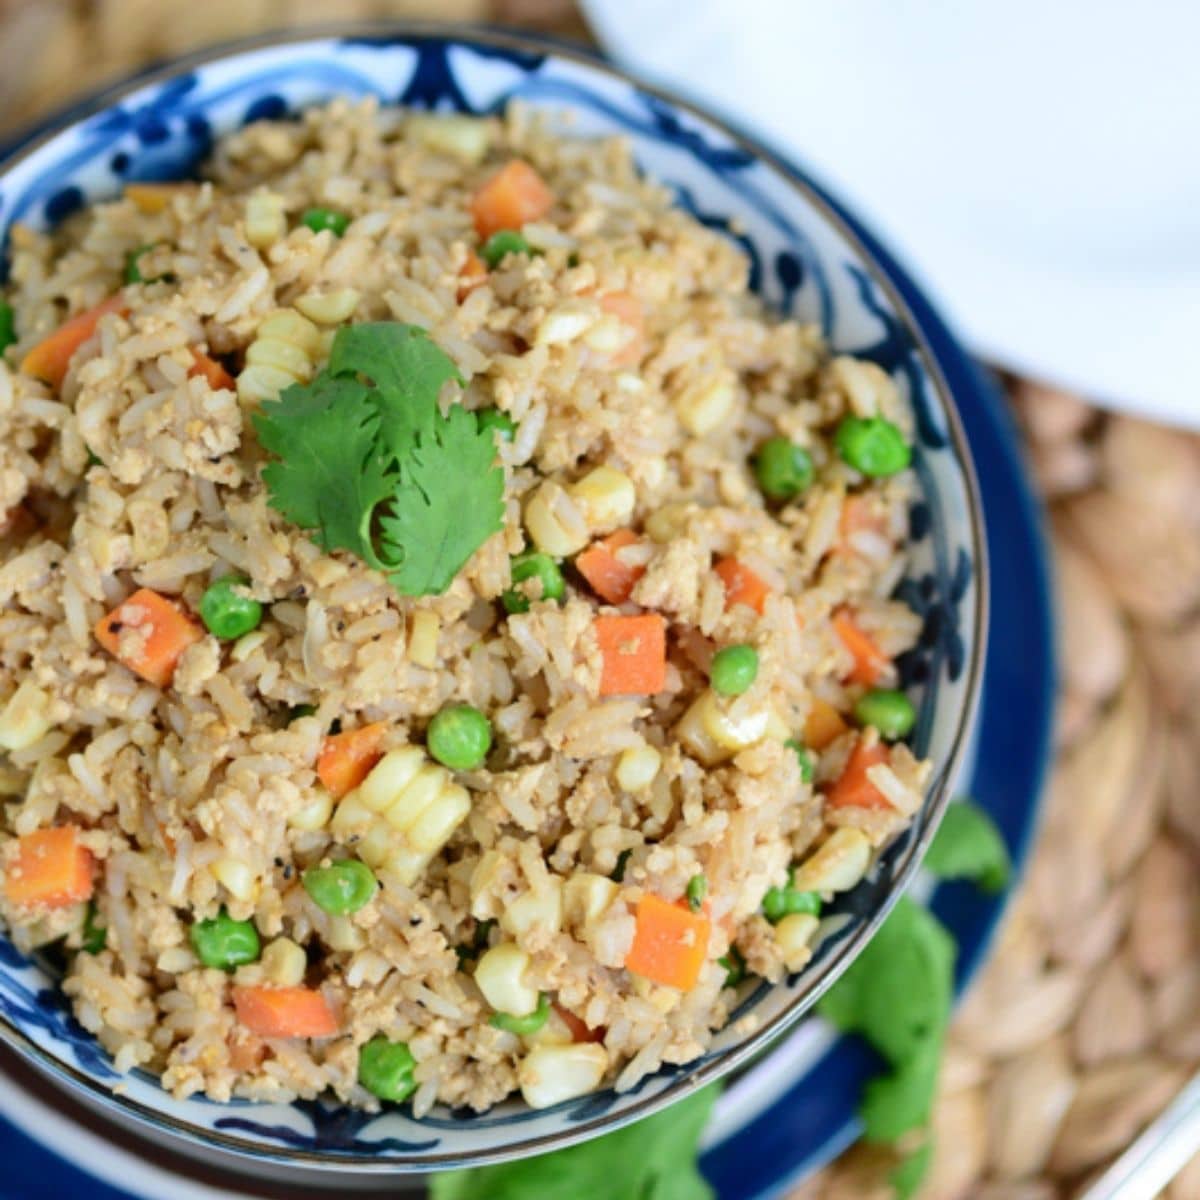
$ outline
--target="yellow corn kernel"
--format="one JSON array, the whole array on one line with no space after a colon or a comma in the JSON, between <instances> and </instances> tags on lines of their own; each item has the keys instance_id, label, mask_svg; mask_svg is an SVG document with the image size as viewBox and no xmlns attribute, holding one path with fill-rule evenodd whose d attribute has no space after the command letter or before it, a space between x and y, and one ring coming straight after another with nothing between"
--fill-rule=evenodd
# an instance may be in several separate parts
<instances>
[{"instance_id":1,"label":"yellow corn kernel","mask_svg":"<svg viewBox=\"0 0 1200 1200\"><path fill-rule=\"evenodd\" d=\"M775 708L771 707L768 712L766 736L774 740L785 741L792 737L791 727L783 718Z\"/></svg>"},{"instance_id":2,"label":"yellow corn kernel","mask_svg":"<svg viewBox=\"0 0 1200 1200\"><path fill-rule=\"evenodd\" d=\"M469 888L472 905L471 914L478 919L485 919L493 916L493 900L486 900L477 906L476 902L496 885L505 869L508 859L500 851L492 849L484 852L472 872Z\"/></svg>"},{"instance_id":3,"label":"yellow corn kernel","mask_svg":"<svg viewBox=\"0 0 1200 1200\"><path fill-rule=\"evenodd\" d=\"M389 874L404 886L412 886L427 867L432 858L431 854L421 853L401 845L394 839L387 856L379 868L381 874Z\"/></svg>"},{"instance_id":4,"label":"yellow corn kernel","mask_svg":"<svg viewBox=\"0 0 1200 1200\"><path fill-rule=\"evenodd\" d=\"M646 517L644 524L645 531L652 540L660 544L667 543L682 535L687 521L688 505L681 503L670 503L651 513Z\"/></svg>"},{"instance_id":5,"label":"yellow corn kernel","mask_svg":"<svg viewBox=\"0 0 1200 1200\"><path fill-rule=\"evenodd\" d=\"M861 830L850 827L841 827L834 830L826 840L795 870L793 885L796 890L824 893L846 891L853 887L863 878L871 860L871 842Z\"/></svg>"},{"instance_id":6,"label":"yellow corn kernel","mask_svg":"<svg viewBox=\"0 0 1200 1200\"><path fill-rule=\"evenodd\" d=\"M568 1045L574 1043L574 1036L572 1031L555 1007L551 1006L545 1023L535 1033L524 1035L523 1040L526 1046L551 1045Z\"/></svg>"},{"instance_id":7,"label":"yellow corn kernel","mask_svg":"<svg viewBox=\"0 0 1200 1200\"><path fill-rule=\"evenodd\" d=\"M245 405L257 404L265 400L273 400L285 389L298 381L294 377L275 367L264 365L249 365L240 372L237 379L237 390L240 401Z\"/></svg>"},{"instance_id":8,"label":"yellow corn kernel","mask_svg":"<svg viewBox=\"0 0 1200 1200\"><path fill-rule=\"evenodd\" d=\"M365 935L347 916L334 916L329 918L324 940L333 951L353 953L365 946Z\"/></svg>"},{"instance_id":9,"label":"yellow corn kernel","mask_svg":"<svg viewBox=\"0 0 1200 1200\"><path fill-rule=\"evenodd\" d=\"M427 761L397 796L384 814L388 822L393 828L403 831L410 829L448 783L449 777L444 768Z\"/></svg>"},{"instance_id":10,"label":"yellow corn kernel","mask_svg":"<svg viewBox=\"0 0 1200 1200\"><path fill-rule=\"evenodd\" d=\"M52 724L47 716L51 702L50 697L27 678L17 689L0 713L0 747L8 751L20 751L33 745L52 729Z\"/></svg>"},{"instance_id":11,"label":"yellow corn kernel","mask_svg":"<svg viewBox=\"0 0 1200 1200\"><path fill-rule=\"evenodd\" d=\"M608 1066L608 1055L603 1046L592 1042L568 1045L536 1045L525 1057L518 1068L518 1081L523 1098L532 1109L543 1109L593 1091L600 1085Z\"/></svg>"},{"instance_id":12,"label":"yellow corn kernel","mask_svg":"<svg viewBox=\"0 0 1200 1200\"><path fill-rule=\"evenodd\" d=\"M736 378L731 370L723 369L714 375L704 377L688 385L675 401L676 412L682 425L692 436L701 437L727 424L736 400Z\"/></svg>"},{"instance_id":13,"label":"yellow corn kernel","mask_svg":"<svg viewBox=\"0 0 1200 1200\"><path fill-rule=\"evenodd\" d=\"M295 307L302 315L320 325L331 326L337 325L349 320L357 307L361 294L354 288L343 288L327 293L308 293L296 299Z\"/></svg>"},{"instance_id":14,"label":"yellow corn kernel","mask_svg":"<svg viewBox=\"0 0 1200 1200\"><path fill-rule=\"evenodd\" d=\"M562 927L563 915L563 889L561 880L552 876L541 887L528 891L506 906L500 917L501 928L516 938L536 928L547 933L557 932Z\"/></svg>"},{"instance_id":15,"label":"yellow corn kernel","mask_svg":"<svg viewBox=\"0 0 1200 1200\"><path fill-rule=\"evenodd\" d=\"M587 331L599 316L593 303L587 302L567 301L550 311L540 322L534 336L534 343L538 346L564 344L574 341Z\"/></svg>"},{"instance_id":16,"label":"yellow corn kernel","mask_svg":"<svg viewBox=\"0 0 1200 1200\"><path fill-rule=\"evenodd\" d=\"M245 360L248 364L255 366L267 366L283 372L298 382L304 382L311 378L314 368L312 359L304 348L292 343L270 338L259 338L252 343L246 351Z\"/></svg>"},{"instance_id":17,"label":"yellow corn kernel","mask_svg":"<svg viewBox=\"0 0 1200 1200\"><path fill-rule=\"evenodd\" d=\"M284 213L284 197L268 192L256 192L247 199L245 209L245 227L247 240L256 248L263 249L282 239L286 233L286 221Z\"/></svg>"},{"instance_id":18,"label":"yellow corn kernel","mask_svg":"<svg viewBox=\"0 0 1200 1200\"><path fill-rule=\"evenodd\" d=\"M257 895L256 879L252 868L242 860L227 857L216 860L212 866L212 874L228 891L233 898L240 901L252 901Z\"/></svg>"},{"instance_id":19,"label":"yellow corn kernel","mask_svg":"<svg viewBox=\"0 0 1200 1200\"><path fill-rule=\"evenodd\" d=\"M770 723L769 708L753 709L743 712L737 700L726 708L711 689L706 689L693 703L676 726L676 736L692 756L704 765L712 766L729 759L742 750L761 741L766 734Z\"/></svg>"},{"instance_id":20,"label":"yellow corn kernel","mask_svg":"<svg viewBox=\"0 0 1200 1200\"><path fill-rule=\"evenodd\" d=\"M526 504L524 514L525 528L538 549L554 557L568 557L583 549L589 540L589 531L582 512L563 489L552 481L546 481L535 491Z\"/></svg>"},{"instance_id":21,"label":"yellow corn kernel","mask_svg":"<svg viewBox=\"0 0 1200 1200\"><path fill-rule=\"evenodd\" d=\"M580 872L567 879L563 888L563 909L567 924L578 931L601 917L616 898L620 888L612 879L594 873Z\"/></svg>"},{"instance_id":22,"label":"yellow corn kernel","mask_svg":"<svg viewBox=\"0 0 1200 1200\"><path fill-rule=\"evenodd\" d=\"M789 972L799 971L812 957L811 941L819 926L819 920L815 915L806 913L792 913L782 918L774 928L776 940L782 953L784 964Z\"/></svg>"},{"instance_id":23,"label":"yellow corn kernel","mask_svg":"<svg viewBox=\"0 0 1200 1200\"><path fill-rule=\"evenodd\" d=\"M236 380L239 398L246 406L274 398L283 390L294 383L305 383L313 376L317 359L322 353L323 337L318 327L294 309L282 309L268 316L257 328L254 339L246 351L246 364Z\"/></svg>"},{"instance_id":24,"label":"yellow corn kernel","mask_svg":"<svg viewBox=\"0 0 1200 1200\"><path fill-rule=\"evenodd\" d=\"M525 1016L535 1012L539 1002L539 991L524 980L525 973L530 964L530 956L513 942L504 942L486 951L479 959L474 974L475 981L487 1002L494 1010L516 1016Z\"/></svg>"},{"instance_id":25,"label":"yellow corn kernel","mask_svg":"<svg viewBox=\"0 0 1200 1200\"><path fill-rule=\"evenodd\" d=\"M355 836L361 836L372 825L375 815L363 802L358 790L354 790L343 797L333 815L330 825L331 832L335 837L344 842Z\"/></svg>"},{"instance_id":26,"label":"yellow corn kernel","mask_svg":"<svg viewBox=\"0 0 1200 1200\"><path fill-rule=\"evenodd\" d=\"M654 746L646 745L631 747L622 752L616 766L615 775L618 786L624 791L634 793L644 790L653 783L661 767L662 755Z\"/></svg>"},{"instance_id":27,"label":"yellow corn kernel","mask_svg":"<svg viewBox=\"0 0 1200 1200\"><path fill-rule=\"evenodd\" d=\"M449 784L440 790L406 831L407 844L420 854L432 855L448 842L456 829L470 812L471 804L469 795L465 788L456 784Z\"/></svg>"},{"instance_id":28,"label":"yellow corn kernel","mask_svg":"<svg viewBox=\"0 0 1200 1200\"><path fill-rule=\"evenodd\" d=\"M260 959L262 976L266 981L279 986L292 987L300 985L303 981L307 970L307 959L304 950L290 938L280 937L271 941L263 948Z\"/></svg>"},{"instance_id":29,"label":"yellow corn kernel","mask_svg":"<svg viewBox=\"0 0 1200 1200\"><path fill-rule=\"evenodd\" d=\"M372 768L358 789L359 796L363 804L373 812L380 813L388 809L412 782L427 761L424 751L414 746L406 746L389 752Z\"/></svg>"},{"instance_id":30,"label":"yellow corn kernel","mask_svg":"<svg viewBox=\"0 0 1200 1200\"><path fill-rule=\"evenodd\" d=\"M406 125L407 130L413 138L429 149L472 163L481 161L489 149L491 138L490 130L485 120L458 114L421 114L410 115Z\"/></svg>"},{"instance_id":31,"label":"yellow corn kernel","mask_svg":"<svg viewBox=\"0 0 1200 1200\"><path fill-rule=\"evenodd\" d=\"M355 852L371 869L378 869L384 864L397 846L397 835L385 820L376 819L354 843Z\"/></svg>"},{"instance_id":32,"label":"yellow corn kernel","mask_svg":"<svg viewBox=\"0 0 1200 1200\"><path fill-rule=\"evenodd\" d=\"M317 788L310 800L304 806L289 817L288 823L290 827L302 832L314 832L324 828L329 821L333 811L333 798L324 788Z\"/></svg>"},{"instance_id":33,"label":"yellow corn kernel","mask_svg":"<svg viewBox=\"0 0 1200 1200\"><path fill-rule=\"evenodd\" d=\"M410 661L419 666L430 669L436 668L438 662L437 653L440 625L440 620L436 614L427 610L420 610L413 615L408 647L408 656Z\"/></svg>"},{"instance_id":34,"label":"yellow corn kernel","mask_svg":"<svg viewBox=\"0 0 1200 1200\"><path fill-rule=\"evenodd\" d=\"M322 343L322 333L313 323L294 310L285 308L276 311L263 320L258 327L255 334L256 340L261 339L281 341L299 346L311 356L315 356L320 350Z\"/></svg>"},{"instance_id":35,"label":"yellow corn kernel","mask_svg":"<svg viewBox=\"0 0 1200 1200\"><path fill-rule=\"evenodd\" d=\"M591 471L567 490L582 512L585 523L592 534L604 534L628 524L636 507L636 492L633 482L626 474L612 467L600 466Z\"/></svg>"}]
</instances>

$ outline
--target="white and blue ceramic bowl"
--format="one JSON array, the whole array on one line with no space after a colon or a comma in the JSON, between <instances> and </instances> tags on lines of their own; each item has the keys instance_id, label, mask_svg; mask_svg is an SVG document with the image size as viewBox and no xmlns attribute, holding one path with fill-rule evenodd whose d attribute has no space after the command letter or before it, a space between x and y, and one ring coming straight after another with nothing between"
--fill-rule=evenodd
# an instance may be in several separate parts
<instances>
[{"instance_id":1,"label":"white and blue ceramic bowl","mask_svg":"<svg viewBox=\"0 0 1200 1200\"><path fill-rule=\"evenodd\" d=\"M730 232L752 260L751 284L775 308L821 324L836 350L870 358L889 371L914 405L918 435L914 459L922 495L911 511L911 566L899 592L925 619L920 644L903 662L904 679L920 702L914 746L936 764L933 785L910 830L890 848L869 878L830 907L829 932L808 968L778 985L750 987L734 1017L754 1016L755 1032L732 1020L701 1059L685 1067L665 1069L623 1095L609 1090L538 1112L511 1101L483 1115L439 1109L417 1122L402 1105L376 1116L315 1101L272 1105L173 1099L145 1072L117 1076L106 1055L70 1016L49 964L25 959L0 939L0 1036L39 1066L118 1118L139 1121L206 1147L233 1150L264 1163L371 1173L439 1169L536 1153L591 1136L660 1108L748 1060L801 1016L853 958L911 878L946 804L970 735L984 650L986 581L980 507L970 458L950 394L909 311L870 254L797 169L713 119L574 51L513 35L428 27L282 36L200 54L111 90L28 140L0 168L0 229L17 221L47 227L90 201L115 195L128 180L185 178L198 168L216 137L260 117L279 118L336 96L375 96L384 102L485 114L516 100L571 116L575 134L624 134L645 171L674 187L680 203L706 225Z\"/></svg>"}]
</instances>

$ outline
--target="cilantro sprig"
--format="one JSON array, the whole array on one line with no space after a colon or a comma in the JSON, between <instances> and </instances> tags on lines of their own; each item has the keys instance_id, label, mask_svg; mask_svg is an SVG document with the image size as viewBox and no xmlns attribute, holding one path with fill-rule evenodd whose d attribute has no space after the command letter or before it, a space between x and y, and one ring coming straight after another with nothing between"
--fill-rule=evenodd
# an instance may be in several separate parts
<instances>
[{"instance_id":1,"label":"cilantro sprig","mask_svg":"<svg viewBox=\"0 0 1200 1200\"><path fill-rule=\"evenodd\" d=\"M264 402L253 421L261 443L276 459L263 469L271 506L300 527L312 531L313 540L324 550L347 550L385 574L400 593L413 596L443 593L479 546L502 527L504 476L495 459L495 442L489 430L480 428L475 415L456 403L443 413L437 400L445 383L462 381L452 360L417 326L382 321L343 327L335 336L328 365L308 384L290 386L276 400Z\"/></svg>"}]
</instances>

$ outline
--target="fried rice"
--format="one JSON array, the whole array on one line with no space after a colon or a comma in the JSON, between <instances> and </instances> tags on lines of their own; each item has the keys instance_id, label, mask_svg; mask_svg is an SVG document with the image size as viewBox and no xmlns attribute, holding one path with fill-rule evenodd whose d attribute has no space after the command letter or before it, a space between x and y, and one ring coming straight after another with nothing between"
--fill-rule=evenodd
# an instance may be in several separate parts
<instances>
[{"instance_id":1,"label":"fried rice","mask_svg":"<svg viewBox=\"0 0 1200 1200\"><path fill-rule=\"evenodd\" d=\"M440 1103L482 1110L517 1091L536 1107L697 1058L736 1005L738 969L773 982L803 967L819 934L818 920L767 919L763 896L791 884L824 898L853 887L921 804L930 766L852 717L867 687L896 687L895 659L918 641L920 618L891 596L904 573L911 472L869 479L838 456L832 434L845 416L884 417L912 440L912 414L889 376L871 363L832 354L817 328L773 316L748 289L749 261L734 240L701 224L637 168L624 140L569 137L558 122L516 106L497 119L434 118L367 103L334 102L295 121L257 122L218 141L200 182L140 190L86 208L46 235L14 227L8 300L19 336L0 369L0 795L4 795L0 911L18 948L64 947L66 996L121 1070L147 1068L174 1094L277 1100L326 1094L371 1109L381 1098L360 1080L361 1047L380 1036L411 1051L414 1114ZM276 377L251 370L264 323L281 315L312 334L304 362L281 357L301 382L320 366L333 330L353 321L417 325L452 359L464 383L445 387L441 402L507 414L514 434L495 441L504 476L504 520L440 595L406 596L359 557L321 547L270 504L252 415ZM413 870L376 853L374 898L350 915L325 912L303 885L306 870L353 856L371 821L355 826L316 774L326 738L373 725L380 733L368 769L426 743L426 726L445 706L467 703L489 718L494 743L482 767L438 776L470 802L440 848ZM577 486L600 466L620 475L635 497L619 517L632 536L613 552L633 581L614 605L567 564L561 600L522 584L526 611L506 611L512 558L539 541L529 528L535 495L577 549L612 534ZM97 641L96 625L145 588L193 621L209 584L233 573L264 610L260 626L233 641L197 630L165 682L139 676L137 605L114 651ZM554 201L521 231L530 248L480 274L471 198L512 159L532 165ZM596 617L659 614L667 636L662 687L643 695L606 691ZM629 967L648 896L680 907L707 944L686 987ZM336 1026L324 1036L276 1036L245 1020L235 992L278 986L315 992ZM38 831L70 828L87 886L30 900L19 884ZM814 482L789 503L768 503L754 476L755 449L778 435L807 450ZM534 1033L506 1029L474 973L502 945L512 986L554 1002ZM44 338L119 291L123 302L98 320L56 387L20 367ZM221 914L252 923L264 947L257 960L223 970L200 961L192 927ZM709 685L713 652L734 644L757 652L758 673L744 694L721 697ZM869 754L867 799L831 800L853 754ZM300 219L316 206L350 218L341 236ZM878 653L867 676L843 621ZM140 282L122 284L132 254Z\"/></svg>"}]
</instances>

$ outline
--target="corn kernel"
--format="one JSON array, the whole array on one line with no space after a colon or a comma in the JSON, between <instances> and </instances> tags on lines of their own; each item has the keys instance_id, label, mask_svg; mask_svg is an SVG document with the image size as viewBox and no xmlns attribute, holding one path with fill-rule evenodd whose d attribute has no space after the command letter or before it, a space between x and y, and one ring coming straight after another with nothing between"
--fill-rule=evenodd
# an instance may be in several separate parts
<instances>
[{"instance_id":1,"label":"corn kernel","mask_svg":"<svg viewBox=\"0 0 1200 1200\"><path fill-rule=\"evenodd\" d=\"M570 487L569 492L581 511L589 531L593 534L604 534L629 523L636 505L636 492L633 482L626 474L612 467L600 466L590 472Z\"/></svg>"},{"instance_id":2,"label":"corn kernel","mask_svg":"<svg viewBox=\"0 0 1200 1200\"><path fill-rule=\"evenodd\" d=\"M263 948L260 959L260 964L263 978L270 983L280 986L292 987L300 985L303 981L307 970L307 959L304 951L292 938L280 937L273 940Z\"/></svg>"},{"instance_id":3,"label":"corn kernel","mask_svg":"<svg viewBox=\"0 0 1200 1200\"><path fill-rule=\"evenodd\" d=\"M385 860L380 865L380 872L393 876L403 886L412 886L420 876L431 860L432 855L416 851L394 842Z\"/></svg>"},{"instance_id":4,"label":"corn kernel","mask_svg":"<svg viewBox=\"0 0 1200 1200\"><path fill-rule=\"evenodd\" d=\"M456 784L444 785L406 831L408 845L419 853L429 855L437 852L448 840L470 811L471 805L469 795L464 787Z\"/></svg>"},{"instance_id":5,"label":"corn kernel","mask_svg":"<svg viewBox=\"0 0 1200 1200\"><path fill-rule=\"evenodd\" d=\"M251 405L274 399L285 389L298 381L294 377L276 367L261 364L246 366L239 374L237 380L237 391L240 401L245 405Z\"/></svg>"},{"instance_id":6,"label":"corn kernel","mask_svg":"<svg viewBox=\"0 0 1200 1200\"><path fill-rule=\"evenodd\" d=\"M811 941L819 926L819 920L815 915L807 913L792 913L782 918L774 928L776 940L782 953L784 964L789 972L799 971L812 957Z\"/></svg>"},{"instance_id":7,"label":"corn kernel","mask_svg":"<svg viewBox=\"0 0 1200 1200\"><path fill-rule=\"evenodd\" d=\"M489 1004L494 1010L516 1016L526 1016L535 1011L539 1002L539 991L524 980L524 975L530 964L530 956L513 942L505 942L489 949L479 959L474 976L477 985Z\"/></svg>"},{"instance_id":8,"label":"corn kernel","mask_svg":"<svg viewBox=\"0 0 1200 1200\"><path fill-rule=\"evenodd\" d=\"M871 843L863 831L850 827L841 827L834 830L827 839L796 869L793 885L798 891L835 892L850 890L863 878L871 860Z\"/></svg>"},{"instance_id":9,"label":"corn kernel","mask_svg":"<svg viewBox=\"0 0 1200 1200\"><path fill-rule=\"evenodd\" d=\"M388 823L394 828L402 831L410 828L441 792L449 777L445 770L435 764L427 762L417 772L384 813Z\"/></svg>"},{"instance_id":10,"label":"corn kernel","mask_svg":"<svg viewBox=\"0 0 1200 1200\"><path fill-rule=\"evenodd\" d=\"M531 1108L540 1109L589 1093L598 1087L608 1067L608 1056L603 1046L593 1043L581 1043L567 1046L549 1045L535 1046L522 1061L518 1069L518 1081L523 1098Z\"/></svg>"},{"instance_id":11,"label":"corn kernel","mask_svg":"<svg viewBox=\"0 0 1200 1200\"><path fill-rule=\"evenodd\" d=\"M408 746L388 752L371 770L358 789L362 803L373 812L382 812L395 802L413 780L427 761L425 754L419 747Z\"/></svg>"},{"instance_id":12,"label":"corn kernel","mask_svg":"<svg viewBox=\"0 0 1200 1200\"><path fill-rule=\"evenodd\" d=\"M246 236L251 245L259 249L268 247L283 238L286 233L286 223L283 197L269 192L256 192L247 199L245 210L245 224Z\"/></svg>"},{"instance_id":13,"label":"corn kernel","mask_svg":"<svg viewBox=\"0 0 1200 1200\"><path fill-rule=\"evenodd\" d=\"M479 163L487 153L491 140L491 132L486 122L480 119L456 114L415 114L409 117L406 127L413 138L429 149L455 157L470 163Z\"/></svg>"},{"instance_id":14,"label":"corn kernel","mask_svg":"<svg viewBox=\"0 0 1200 1200\"><path fill-rule=\"evenodd\" d=\"M333 800L330 794L321 787L314 792L312 797L304 806L289 817L288 823L291 828L304 832L314 832L323 828L329 821L333 811Z\"/></svg>"},{"instance_id":15,"label":"corn kernel","mask_svg":"<svg viewBox=\"0 0 1200 1200\"><path fill-rule=\"evenodd\" d=\"M624 792L635 793L648 788L654 781L661 767L662 755L655 747L648 745L627 748L617 761L615 774L618 785Z\"/></svg>"},{"instance_id":16,"label":"corn kernel","mask_svg":"<svg viewBox=\"0 0 1200 1200\"><path fill-rule=\"evenodd\" d=\"M305 349L295 344L281 340L260 337L250 344L245 355L246 363L256 367L270 367L289 375L294 382L305 382L312 377L314 366L312 359Z\"/></svg>"},{"instance_id":17,"label":"corn kernel","mask_svg":"<svg viewBox=\"0 0 1200 1200\"><path fill-rule=\"evenodd\" d=\"M541 346L563 344L574 341L587 331L597 318L594 305L568 301L547 314L540 322L534 336L534 345Z\"/></svg>"},{"instance_id":18,"label":"corn kernel","mask_svg":"<svg viewBox=\"0 0 1200 1200\"><path fill-rule=\"evenodd\" d=\"M322 343L322 332L311 322L294 310L285 308L272 313L259 324L255 334L256 339L265 339L286 342L300 347L311 356L315 356L320 350Z\"/></svg>"},{"instance_id":19,"label":"corn kernel","mask_svg":"<svg viewBox=\"0 0 1200 1200\"><path fill-rule=\"evenodd\" d=\"M766 708L743 711L743 707L737 700L726 707L711 689L706 689L693 703L676 726L676 736L693 757L706 766L712 766L729 759L739 752L761 741L768 731L771 711Z\"/></svg>"},{"instance_id":20,"label":"corn kernel","mask_svg":"<svg viewBox=\"0 0 1200 1200\"><path fill-rule=\"evenodd\" d=\"M320 325L333 326L349 320L357 307L360 297L359 291L352 288L344 288L326 293L308 293L296 299L295 307L305 317Z\"/></svg>"},{"instance_id":21,"label":"corn kernel","mask_svg":"<svg viewBox=\"0 0 1200 1200\"><path fill-rule=\"evenodd\" d=\"M688 385L675 401L676 412L682 425L692 436L702 437L726 424L733 410L736 398L736 379L732 371L724 369L715 375L702 378Z\"/></svg>"},{"instance_id":22,"label":"corn kernel","mask_svg":"<svg viewBox=\"0 0 1200 1200\"><path fill-rule=\"evenodd\" d=\"M47 716L51 701L47 694L27 679L21 684L0 713L0 748L10 751L20 751L32 746L51 730L52 725Z\"/></svg>"},{"instance_id":23,"label":"corn kernel","mask_svg":"<svg viewBox=\"0 0 1200 1200\"><path fill-rule=\"evenodd\" d=\"M527 1046L548 1045L568 1045L574 1043L574 1036L572 1031L555 1007L551 1006L545 1024L533 1034L524 1035L523 1040Z\"/></svg>"},{"instance_id":24,"label":"corn kernel","mask_svg":"<svg viewBox=\"0 0 1200 1200\"><path fill-rule=\"evenodd\" d=\"M334 916L329 918L324 940L333 951L352 953L362 948L366 944L363 932L346 916Z\"/></svg>"},{"instance_id":25,"label":"corn kernel","mask_svg":"<svg viewBox=\"0 0 1200 1200\"><path fill-rule=\"evenodd\" d=\"M556 932L562 927L563 911L563 892L561 880L552 876L543 887L528 891L506 906L500 917L501 929L517 938L535 928L550 933Z\"/></svg>"},{"instance_id":26,"label":"corn kernel","mask_svg":"<svg viewBox=\"0 0 1200 1200\"><path fill-rule=\"evenodd\" d=\"M554 557L568 557L583 549L589 539L589 531L581 511L563 489L553 481L545 481L526 503L524 514L525 527L538 549Z\"/></svg>"},{"instance_id":27,"label":"corn kernel","mask_svg":"<svg viewBox=\"0 0 1200 1200\"><path fill-rule=\"evenodd\" d=\"M248 864L240 860L226 857L216 860L212 866L212 874L228 891L238 901L250 901L256 897L257 889L254 872Z\"/></svg>"},{"instance_id":28,"label":"corn kernel","mask_svg":"<svg viewBox=\"0 0 1200 1200\"><path fill-rule=\"evenodd\" d=\"M563 891L563 904L565 919L572 928L579 930L602 916L615 899L619 891L618 885L611 879L594 873L580 872L566 880Z\"/></svg>"},{"instance_id":29,"label":"corn kernel","mask_svg":"<svg viewBox=\"0 0 1200 1200\"><path fill-rule=\"evenodd\" d=\"M440 628L440 620L436 614L426 610L420 610L413 615L408 648L408 658L416 665L430 669L436 668L438 662L437 653Z\"/></svg>"},{"instance_id":30,"label":"corn kernel","mask_svg":"<svg viewBox=\"0 0 1200 1200\"><path fill-rule=\"evenodd\" d=\"M644 527L646 532L656 543L665 544L682 535L687 522L688 506L683 503L670 503L651 513L645 518Z\"/></svg>"}]
</instances>

